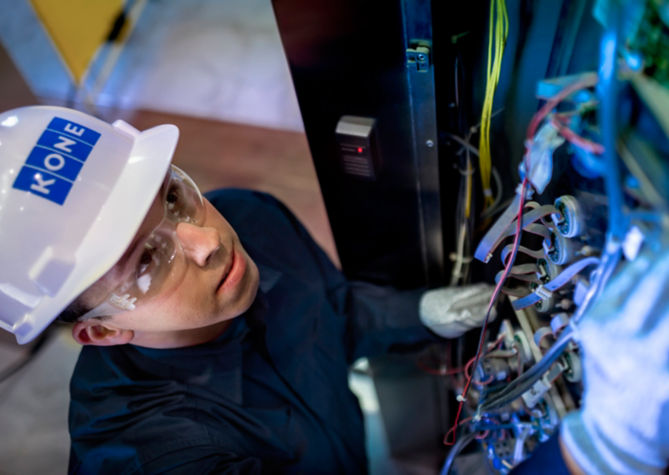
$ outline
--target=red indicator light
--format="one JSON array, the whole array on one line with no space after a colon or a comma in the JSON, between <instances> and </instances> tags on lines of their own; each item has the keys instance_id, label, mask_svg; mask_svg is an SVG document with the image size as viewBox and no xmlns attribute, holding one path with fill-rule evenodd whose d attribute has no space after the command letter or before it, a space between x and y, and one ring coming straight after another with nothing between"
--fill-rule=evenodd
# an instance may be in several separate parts
<instances>
[{"instance_id":1,"label":"red indicator light","mask_svg":"<svg viewBox=\"0 0 669 475\"><path fill-rule=\"evenodd\" d=\"M360 154L364 153L363 152L363 148L362 147L358 147L357 149L357 153Z\"/></svg>"}]
</instances>

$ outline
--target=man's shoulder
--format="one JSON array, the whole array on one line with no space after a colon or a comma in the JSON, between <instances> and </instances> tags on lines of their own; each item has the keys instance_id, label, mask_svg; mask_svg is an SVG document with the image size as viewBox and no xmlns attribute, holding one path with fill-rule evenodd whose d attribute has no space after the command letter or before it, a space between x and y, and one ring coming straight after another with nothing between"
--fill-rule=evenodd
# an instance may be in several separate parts
<instances>
[{"instance_id":1,"label":"man's shoulder","mask_svg":"<svg viewBox=\"0 0 669 475\"><path fill-rule=\"evenodd\" d=\"M110 467L136 467L139 472L151 464L163 463L177 456L183 461L197 458L194 454L246 453L248 448L243 442L243 427L236 427L228 415L239 410L238 405L217 389L226 389L226 382L233 384L232 378L217 378L218 384L203 384L207 370L199 367L191 368L196 347L165 350L168 354L155 357L164 350L142 349L129 344L110 347L87 346L83 348L70 384L71 401L69 415L71 442L71 464L84 472L96 472L100 460L105 462L104 472L111 473ZM202 349L201 360L212 353L213 344ZM216 403L217 411L209 411L212 401ZM163 438L157 434L170 434Z\"/></svg>"},{"instance_id":2,"label":"man's shoulder","mask_svg":"<svg viewBox=\"0 0 669 475\"><path fill-rule=\"evenodd\" d=\"M245 216L251 213L261 213L270 215L275 214L284 215L287 211L290 213L282 202L272 195L268 193L255 190L236 188L223 188L210 191L205 193L205 197L228 219Z\"/></svg>"}]
</instances>

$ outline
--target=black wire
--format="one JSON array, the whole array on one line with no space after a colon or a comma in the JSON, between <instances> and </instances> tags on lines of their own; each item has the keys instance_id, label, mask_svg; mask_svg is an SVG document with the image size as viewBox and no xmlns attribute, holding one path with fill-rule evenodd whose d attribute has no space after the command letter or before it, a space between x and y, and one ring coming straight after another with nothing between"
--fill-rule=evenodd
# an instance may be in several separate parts
<instances>
[{"instance_id":1,"label":"black wire","mask_svg":"<svg viewBox=\"0 0 669 475\"><path fill-rule=\"evenodd\" d=\"M564 351L573 337L573 333L568 327L563 333L558 341L554 344L546 355L531 368L506 386L498 392L492 394L484 401L480 405L478 411L482 413L508 404L519 397L531 387L550 367Z\"/></svg>"},{"instance_id":2,"label":"black wire","mask_svg":"<svg viewBox=\"0 0 669 475\"><path fill-rule=\"evenodd\" d=\"M476 438L477 432L473 432L465 436L460 437L450 450L447 458L441 471L441 475L448 475L455 459L460 452Z\"/></svg>"}]
</instances>

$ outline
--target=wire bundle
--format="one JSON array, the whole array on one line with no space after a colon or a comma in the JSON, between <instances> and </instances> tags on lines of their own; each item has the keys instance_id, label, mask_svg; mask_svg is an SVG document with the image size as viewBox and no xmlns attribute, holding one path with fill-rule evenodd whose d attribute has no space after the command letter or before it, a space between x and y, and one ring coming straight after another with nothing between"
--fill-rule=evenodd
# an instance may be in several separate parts
<instances>
[{"instance_id":1,"label":"wire bundle","mask_svg":"<svg viewBox=\"0 0 669 475\"><path fill-rule=\"evenodd\" d=\"M597 75L591 75L566 87L548 101L539 109L530 122L527 133L526 153L524 157L524 162L526 173L518 191L519 199L513 243L510 250L505 257L505 267L492 295L480 334L476 354L471 365L475 370L481 356L491 310L495 306L503 285L509 275L519 249L522 230L523 213L526 195L531 185L529 181L530 174L530 162L529 151L539 125L561 101L574 92L584 88L594 86L597 82ZM562 351L573 335L567 330L560 340L543 360L529 371L518 378L484 404L485 409L492 405L496 406L501 402L506 403L520 396L538 376L542 374ZM444 445L453 445L456 441L456 431L460 424L459 419L472 382L473 371L467 375L463 391L458 398L459 402L454 424L446 434L444 438Z\"/></svg>"},{"instance_id":2,"label":"wire bundle","mask_svg":"<svg viewBox=\"0 0 669 475\"><path fill-rule=\"evenodd\" d=\"M507 37L509 25L505 0L490 0L488 55L486 73L486 86L481 117L481 128L479 140L479 163L481 180L484 196L484 210L493 204L493 197L490 185L492 170L492 164L490 148L490 128L494 95L500 78L502 60ZM493 40L494 42L494 55L493 52Z\"/></svg>"}]
</instances>

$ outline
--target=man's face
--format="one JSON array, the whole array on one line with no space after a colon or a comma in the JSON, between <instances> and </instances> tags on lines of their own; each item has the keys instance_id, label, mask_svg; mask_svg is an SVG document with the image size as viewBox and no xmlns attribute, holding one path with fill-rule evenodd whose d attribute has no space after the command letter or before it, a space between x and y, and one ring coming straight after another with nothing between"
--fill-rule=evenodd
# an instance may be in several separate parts
<instances>
[{"instance_id":1,"label":"man's face","mask_svg":"<svg viewBox=\"0 0 669 475\"><path fill-rule=\"evenodd\" d=\"M160 286L158 293L146 301L139 303L135 309L116 314L102 320L103 327L133 331L132 343L148 346L175 346L198 343L189 336L196 334L195 340L205 340L214 338L227 327L227 322L245 312L253 302L258 288L259 276L257 267L243 248L236 233L219 212L205 198L202 221L197 225L184 222L177 223L175 237L181 247L179 259L173 265L175 272L170 272ZM154 200L154 204L126 253L113 268L81 297L94 302L96 294L101 295L115 288L135 270L139 258L134 249L144 236L151 231L162 214L162 204Z\"/></svg>"}]
</instances>

